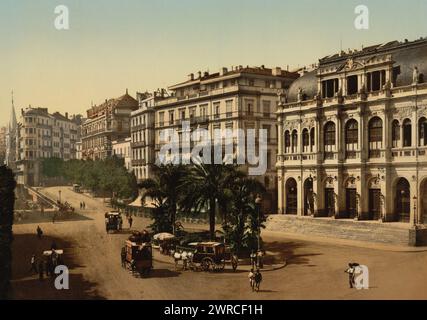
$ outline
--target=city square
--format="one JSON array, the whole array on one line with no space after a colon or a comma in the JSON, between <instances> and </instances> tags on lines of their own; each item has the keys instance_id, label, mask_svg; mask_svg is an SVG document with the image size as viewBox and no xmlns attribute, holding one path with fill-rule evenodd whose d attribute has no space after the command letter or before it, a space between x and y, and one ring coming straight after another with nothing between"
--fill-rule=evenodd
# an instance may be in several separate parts
<instances>
[{"instance_id":1,"label":"city square","mask_svg":"<svg viewBox=\"0 0 427 320\"><path fill-rule=\"evenodd\" d=\"M218 0L213 2L129 1L122 3L111 0L57 4L24 0L17 5L8 0L0 5L0 26L2 66L0 87L0 300L203 300L210 301L233 300L263 301L270 300L427 300L427 45L425 12L427 4L421 0L410 0L411 4L376 2L368 5L331 0L324 4L269 0L264 3ZM169 304L164 315L191 315L195 317L198 309Z\"/></svg>"}]
</instances>

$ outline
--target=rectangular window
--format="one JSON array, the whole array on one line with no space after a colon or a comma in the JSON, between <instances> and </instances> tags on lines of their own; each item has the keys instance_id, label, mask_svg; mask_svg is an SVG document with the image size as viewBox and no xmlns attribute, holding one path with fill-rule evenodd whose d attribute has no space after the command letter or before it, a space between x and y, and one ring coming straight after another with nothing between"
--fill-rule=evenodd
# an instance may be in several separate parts
<instances>
[{"instance_id":1,"label":"rectangular window","mask_svg":"<svg viewBox=\"0 0 427 320\"><path fill-rule=\"evenodd\" d=\"M271 109L271 102L269 101L263 101L263 116L266 117L270 117Z\"/></svg>"},{"instance_id":2,"label":"rectangular window","mask_svg":"<svg viewBox=\"0 0 427 320\"><path fill-rule=\"evenodd\" d=\"M358 92L358 76L356 75L352 76L347 77L347 94L350 95L357 94Z\"/></svg>"},{"instance_id":3,"label":"rectangular window","mask_svg":"<svg viewBox=\"0 0 427 320\"><path fill-rule=\"evenodd\" d=\"M213 104L214 112L214 117L215 119L219 119L220 117L220 103L218 102Z\"/></svg>"},{"instance_id":4,"label":"rectangular window","mask_svg":"<svg viewBox=\"0 0 427 320\"><path fill-rule=\"evenodd\" d=\"M245 100L245 104L246 114L249 115L253 115L254 111L254 107L253 100Z\"/></svg>"},{"instance_id":5,"label":"rectangular window","mask_svg":"<svg viewBox=\"0 0 427 320\"><path fill-rule=\"evenodd\" d=\"M226 116L228 117L232 117L232 112L233 100L227 100L226 103Z\"/></svg>"},{"instance_id":6,"label":"rectangular window","mask_svg":"<svg viewBox=\"0 0 427 320\"><path fill-rule=\"evenodd\" d=\"M339 89L338 83L338 79L332 79L328 80L322 81L322 94L323 98L331 98L335 96Z\"/></svg>"},{"instance_id":7,"label":"rectangular window","mask_svg":"<svg viewBox=\"0 0 427 320\"><path fill-rule=\"evenodd\" d=\"M159 115L159 125L160 127L164 126L164 112L160 112Z\"/></svg>"},{"instance_id":8,"label":"rectangular window","mask_svg":"<svg viewBox=\"0 0 427 320\"><path fill-rule=\"evenodd\" d=\"M170 111L169 114L169 124L172 125L173 125L174 121L174 111Z\"/></svg>"}]
</instances>

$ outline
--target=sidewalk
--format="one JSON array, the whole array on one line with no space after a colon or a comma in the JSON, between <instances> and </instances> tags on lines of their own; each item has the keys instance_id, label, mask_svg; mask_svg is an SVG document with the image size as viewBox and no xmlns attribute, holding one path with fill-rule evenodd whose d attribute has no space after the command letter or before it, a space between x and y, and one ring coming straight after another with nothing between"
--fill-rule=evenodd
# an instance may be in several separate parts
<instances>
[{"instance_id":1,"label":"sidewalk","mask_svg":"<svg viewBox=\"0 0 427 320\"><path fill-rule=\"evenodd\" d=\"M153 261L172 265L174 266L175 265L174 260L171 256L162 255L157 251L155 251L155 254L153 251ZM266 272L278 270L283 268L286 267L287 263L285 260L283 263L265 264L264 264L263 268L260 268L260 271L262 271ZM239 262L237 270L240 271L245 271L249 272L252 268L250 264L246 259L239 259ZM231 265L230 263L226 263L226 267L227 269L231 269Z\"/></svg>"}]
</instances>

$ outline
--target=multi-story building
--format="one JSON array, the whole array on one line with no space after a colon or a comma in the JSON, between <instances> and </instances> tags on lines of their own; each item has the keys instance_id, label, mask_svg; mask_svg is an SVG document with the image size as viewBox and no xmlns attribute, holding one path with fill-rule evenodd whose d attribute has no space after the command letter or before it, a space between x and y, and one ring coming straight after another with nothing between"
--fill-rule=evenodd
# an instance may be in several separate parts
<instances>
[{"instance_id":1,"label":"multi-story building","mask_svg":"<svg viewBox=\"0 0 427 320\"><path fill-rule=\"evenodd\" d=\"M0 130L0 165L2 165L5 163L6 151L6 143L7 127L1 127Z\"/></svg>"},{"instance_id":2,"label":"multi-story building","mask_svg":"<svg viewBox=\"0 0 427 320\"><path fill-rule=\"evenodd\" d=\"M92 107L87 112L87 119L82 126L82 159L103 159L112 156L112 141L124 139L130 136L130 113L138 108L138 101L129 95L126 89L126 94L118 98L107 100L102 105Z\"/></svg>"},{"instance_id":3,"label":"multi-story building","mask_svg":"<svg viewBox=\"0 0 427 320\"><path fill-rule=\"evenodd\" d=\"M155 103L165 98L166 94L166 90L159 90L152 93L137 93L137 99L139 104L139 108L131 113L131 145L132 167L135 175L138 181L152 177L152 166L155 162L155 129L154 125L155 119Z\"/></svg>"},{"instance_id":4,"label":"multi-story building","mask_svg":"<svg viewBox=\"0 0 427 320\"><path fill-rule=\"evenodd\" d=\"M277 205L277 190L275 162L277 151L277 129L276 122L277 90L286 90L289 86L299 75L291 72L285 71L280 68L250 67L237 66L231 69L223 68L217 73L199 72L198 75L190 74L187 81L168 87L172 94L168 97L164 96L159 100L155 102L154 129L154 138L156 159L161 148L166 142L161 137L161 129L175 129L180 130L183 121L189 121L191 129L202 128L207 129L213 138L215 129L246 129L267 129L268 142L267 153L267 172L263 175L257 177L265 186L268 191L263 203L265 212L272 213L276 211Z\"/></svg>"},{"instance_id":5,"label":"multi-story building","mask_svg":"<svg viewBox=\"0 0 427 320\"><path fill-rule=\"evenodd\" d=\"M119 158L124 160L124 165L126 169L130 172L133 170L131 160L131 138L129 137L122 140L120 140L112 141L112 146L113 156L115 156Z\"/></svg>"},{"instance_id":6,"label":"multi-story building","mask_svg":"<svg viewBox=\"0 0 427 320\"><path fill-rule=\"evenodd\" d=\"M292 84L287 95L281 95L278 111L279 141L279 152L277 164L279 187L278 209L280 213L292 216L332 217L336 219L377 220L384 222L402 222L410 226L427 222L427 84L425 78L427 71L427 39L421 39L413 42L400 42L396 41L332 55L319 60L319 68L305 74Z\"/></svg>"},{"instance_id":7,"label":"multi-story building","mask_svg":"<svg viewBox=\"0 0 427 320\"><path fill-rule=\"evenodd\" d=\"M64 116L57 112L50 114L47 108L36 108L30 107L21 110L21 115L17 127L17 156L16 160L17 170L17 183L32 186L37 186L42 183L41 160L48 158L58 158L66 160L75 159L76 155L75 145L78 138L77 134L78 124L74 119L69 119L67 112Z\"/></svg>"}]
</instances>

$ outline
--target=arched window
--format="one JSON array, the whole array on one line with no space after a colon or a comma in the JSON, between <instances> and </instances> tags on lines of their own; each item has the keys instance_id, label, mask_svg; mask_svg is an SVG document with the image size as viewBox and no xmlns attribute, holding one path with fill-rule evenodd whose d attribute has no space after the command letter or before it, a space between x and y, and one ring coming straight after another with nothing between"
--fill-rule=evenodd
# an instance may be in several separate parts
<instances>
[{"instance_id":1,"label":"arched window","mask_svg":"<svg viewBox=\"0 0 427 320\"><path fill-rule=\"evenodd\" d=\"M293 130L292 135L292 153L294 153L298 152L298 135L297 130Z\"/></svg>"},{"instance_id":2,"label":"arched window","mask_svg":"<svg viewBox=\"0 0 427 320\"><path fill-rule=\"evenodd\" d=\"M327 122L324 127L324 139L325 151L324 149L325 155L325 159L333 159L333 152L335 147L336 141L336 135L335 123L333 122Z\"/></svg>"},{"instance_id":3,"label":"arched window","mask_svg":"<svg viewBox=\"0 0 427 320\"><path fill-rule=\"evenodd\" d=\"M392 123L392 146L393 148L397 148L399 147L400 135L400 125L398 120L394 120Z\"/></svg>"},{"instance_id":4,"label":"arched window","mask_svg":"<svg viewBox=\"0 0 427 320\"><path fill-rule=\"evenodd\" d=\"M405 119L403 123L403 147L408 147L412 146L412 127L411 120L409 119Z\"/></svg>"},{"instance_id":5,"label":"arched window","mask_svg":"<svg viewBox=\"0 0 427 320\"><path fill-rule=\"evenodd\" d=\"M311 150L309 151L313 152L314 151L313 148L314 148L316 144L315 141L315 128L312 128L310 131L310 138Z\"/></svg>"},{"instance_id":6,"label":"arched window","mask_svg":"<svg viewBox=\"0 0 427 320\"><path fill-rule=\"evenodd\" d=\"M346 124L345 130L346 152L346 156L348 159L352 159L356 158L356 152L358 148L358 123L356 120L352 119L353 120L349 120Z\"/></svg>"},{"instance_id":7,"label":"arched window","mask_svg":"<svg viewBox=\"0 0 427 320\"><path fill-rule=\"evenodd\" d=\"M419 146L426 146L427 144L427 119L424 117L422 117L419 121Z\"/></svg>"},{"instance_id":8,"label":"arched window","mask_svg":"<svg viewBox=\"0 0 427 320\"><path fill-rule=\"evenodd\" d=\"M310 152L310 138L308 129L304 129L302 134L303 146L303 152Z\"/></svg>"},{"instance_id":9,"label":"arched window","mask_svg":"<svg viewBox=\"0 0 427 320\"><path fill-rule=\"evenodd\" d=\"M372 158L377 158L381 157L381 150L383 147L383 124L382 119L378 117L375 117L370 120L369 125L369 157Z\"/></svg>"},{"instance_id":10,"label":"arched window","mask_svg":"<svg viewBox=\"0 0 427 320\"><path fill-rule=\"evenodd\" d=\"M290 132L287 130L285 133L285 153L290 153L291 151L291 147Z\"/></svg>"}]
</instances>

